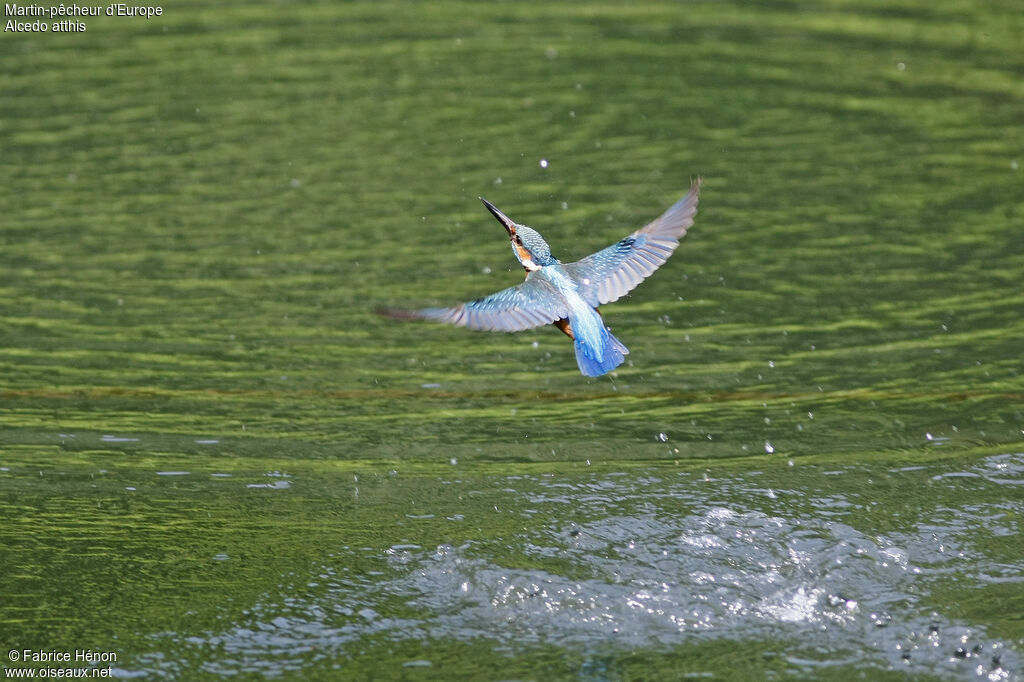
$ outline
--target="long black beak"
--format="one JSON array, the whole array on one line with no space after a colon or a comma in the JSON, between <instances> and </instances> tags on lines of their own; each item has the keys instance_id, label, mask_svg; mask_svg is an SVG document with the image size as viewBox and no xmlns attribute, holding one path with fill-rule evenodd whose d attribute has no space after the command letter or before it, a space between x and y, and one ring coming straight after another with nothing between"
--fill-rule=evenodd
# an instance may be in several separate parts
<instances>
[{"instance_id":1,"label":"long black beak","mask_svg":"<svg viewBox=\"0 0 1024 682\"><path fill-rule=\"evenodd\" d=\"M515 235L515 223L496 207L488 201L482 197L478 197L499 222L503 224L510 236Z\"/></svg>"}]
</instances>

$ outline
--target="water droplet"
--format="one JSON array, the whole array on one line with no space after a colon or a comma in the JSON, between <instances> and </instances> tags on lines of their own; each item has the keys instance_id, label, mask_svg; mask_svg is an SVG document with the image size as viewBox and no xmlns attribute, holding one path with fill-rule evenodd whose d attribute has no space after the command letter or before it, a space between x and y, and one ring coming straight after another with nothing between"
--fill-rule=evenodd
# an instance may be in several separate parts
<instances>
[{"instance_id":1,"label":"water droplet","mask_svg":"<svg viewBox=\"0 0 1024 682\"><path fill-rule=\"evenodd\" d=\"M766 441L764 445L764 449L766 453L770 454L774 453L775 449L775 448L770 442Z\"/></svg>"},{"instance_id":2,"label":"water droplet","mask_svg":"<svg viewBox=\"0 0 1024 682\"><path fill-rule=\"evenodd\" d=\"M662 432L657 435L657 439L662 442L667 442L668 438L667 434L663 432Z\"/></svg>"},{"instance_id":3,"label":"water droplet","mask_svg":"<svg viewBox=\"0 0 1024 682\"><path fill-rule=\"evenodd\" d=\"M904 71L906 68L906 64L903 62L898 62L896 65L897 70L900 71Z\"/></svg>"},{"instance_id":4,"label":"water droplet","mask_svg":"<svg viewBox=\"0 0 1024 682\"><path fill-rule=\"evenodd\" d=\"M877 627L887 627L891 622L893 617L889 614L884 612L874 612L869 615L869 617L872 623Z\"/></svg>"},{"instance_id":5,"label":"water droplet","mask_svg":"<svg viewBox=\"0 0 1024 682\"><path fill-rule=\"evenodd\" d=\"M549 164L548 160L546 159L541 159L539 163L540 167L543 168L547 168Z\"/></svg>"}]
</instances>

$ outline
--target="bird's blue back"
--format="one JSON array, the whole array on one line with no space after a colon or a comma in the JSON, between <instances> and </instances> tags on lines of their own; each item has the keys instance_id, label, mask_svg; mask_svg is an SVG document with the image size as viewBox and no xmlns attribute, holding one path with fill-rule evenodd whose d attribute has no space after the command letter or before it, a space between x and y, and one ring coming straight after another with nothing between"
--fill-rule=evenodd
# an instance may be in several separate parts
<instances>
[{"instance_id":1,"label":"bird's blue back","mask_svg":"<svg viewBox=\"0 0 1024 682\"><path fill-rule=\"evenodd\" d=\"M628 354L628 349L608 331L596 309L581 297L579 284L566 270L564 266L556 262L555 264L543 267L537 274L551 281L562 300L557 302L569 310L567 318L574 337L574 347L578 365L582 373L587 376L600 376L612 370L624 361L624 354Z\"/></svg>"}]
</instances>

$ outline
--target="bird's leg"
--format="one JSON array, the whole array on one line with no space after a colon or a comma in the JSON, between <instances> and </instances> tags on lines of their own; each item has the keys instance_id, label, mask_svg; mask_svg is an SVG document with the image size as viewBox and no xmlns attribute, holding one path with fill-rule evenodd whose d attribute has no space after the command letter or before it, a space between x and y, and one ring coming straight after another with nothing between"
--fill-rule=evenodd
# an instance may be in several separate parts
<instances>
[{"instance_id":1,"label":"bird's leg","mask_svg":"<svg viewBox=\"0 0 1024 682\"><path fill-rule=\"evenodd\" d=\"M571 339L575 339L573 331L567 318L563 318L554 322L553 324L564 333Z\"/></svg>"}]
</instances>

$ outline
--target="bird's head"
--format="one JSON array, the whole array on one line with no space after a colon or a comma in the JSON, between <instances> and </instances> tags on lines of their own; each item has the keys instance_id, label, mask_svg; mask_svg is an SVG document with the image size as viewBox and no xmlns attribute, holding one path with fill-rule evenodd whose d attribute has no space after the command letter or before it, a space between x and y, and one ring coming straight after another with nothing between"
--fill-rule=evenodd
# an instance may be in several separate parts
<instances>
[{"instance_id":1,"label":"bird's head","mask_svg":"<svg viewBox=\"0 0 1024 682\"><path fill-rule=\"evenodd\" d=\"M530 227L516 223L484 198L480 197L480 199L488 209L505 228L508 233L513 251L517 259L527 271L535 271L546 265L550 265L557 262L551 255L550 248L541 235Z\"/></svg>"}]
</instances>

